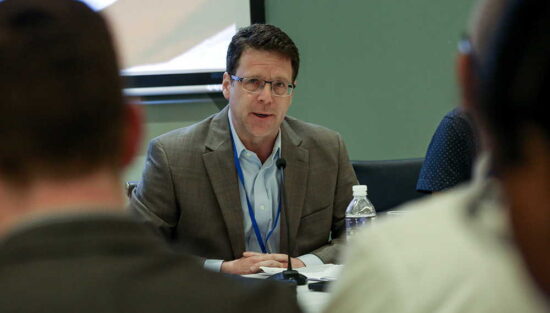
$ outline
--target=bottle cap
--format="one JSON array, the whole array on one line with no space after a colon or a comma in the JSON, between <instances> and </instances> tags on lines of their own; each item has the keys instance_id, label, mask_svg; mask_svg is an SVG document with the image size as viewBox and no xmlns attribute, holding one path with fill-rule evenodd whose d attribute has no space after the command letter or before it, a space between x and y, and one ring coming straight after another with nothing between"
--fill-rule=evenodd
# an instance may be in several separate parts
<instances>
[{"instance_id":1,"label":"bottle cap","mask_svg":"<svg viewBox=\"0 0 550 313\"><path fill-rule=\"evenodd\" d=\"M367 194L367 186L365 185L355 185L351 188L353 188L353 196L366 196Z\"/></svg>"}]
</instances>

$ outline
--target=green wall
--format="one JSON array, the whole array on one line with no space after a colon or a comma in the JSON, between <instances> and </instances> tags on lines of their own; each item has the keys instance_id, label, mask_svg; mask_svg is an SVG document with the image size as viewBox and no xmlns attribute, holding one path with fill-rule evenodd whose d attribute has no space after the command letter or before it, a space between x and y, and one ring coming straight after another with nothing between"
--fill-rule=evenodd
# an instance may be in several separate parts
<instances>
[{"instance_id":1,"label":"green wall","mask_svg":"<svg viewBox=\"0 0 550 313\"><path fill-rule=\"evenodd\" d=\"M298 86L290 114L308 121L324 125L340 132L346 141L351 158L369 160L402 158L423 156L432 134L442 116L458 103L454 77L454 59L457 42L465 28L467 18L473 0L421 0L407 1L390 0L334 1L328 0L306 1L284 0L266 0L267 21L283 28L293 39L301 50L302 66L298 79Z\"/></svg>"},{"instance_id":2,"label":"green wall","mask_svg":"<svg viewBox=\"0 0 550 313\"><path fill-rule=\"evenodd\" d=\"M296 92L290 114L303 120L323 125L340 132L345 139L351 159L373 160L406 158L423 156L435 128L444 114L458 103L454 74L454 60L457 42L464 30L473 0L315 0L266 0L266 22L279 26L291 36L301 51L301 65ZM144 106L147 116L147 135L144 141L172 129L188 125L217 111L218 107L214 101L204 97L196 101ZM126 175L127 180L138 180L143 166L144 155L143 151Z\"/></svg>"}]
</instances>

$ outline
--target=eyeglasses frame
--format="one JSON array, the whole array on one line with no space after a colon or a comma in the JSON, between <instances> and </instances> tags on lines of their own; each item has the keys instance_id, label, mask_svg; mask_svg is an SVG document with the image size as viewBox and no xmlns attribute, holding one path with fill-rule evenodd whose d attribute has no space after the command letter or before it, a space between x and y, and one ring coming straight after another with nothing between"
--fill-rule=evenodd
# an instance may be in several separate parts
<instances>
[{"instance_id":1,"label":"eyeglasses frame","mask_svg":"<svg viewBox=\"0 0 550 313\"><path fill-rule=\"evenodd\" d=\"M277 81L278 80L269 81L256 78L252 78L254 79L258 79L260 82L264 82L263 83L256 91L252 91L248 90L243 87L241 88L246 91L252 93L259 93L264 89L266 84L270 84L271 86L271 93L273 96L282 97L287 97L291 96L294 91L296 87L296 85L291 83L287 85L287 90L290 90L290 92L287 91L287 94L281 95L275 94L273 90L273 83ZM240 77L236 75L232 74L230 74L230 76L232 80L241 82L246 79L252 79L249 77Z\"/></svg>"}]
</instances>

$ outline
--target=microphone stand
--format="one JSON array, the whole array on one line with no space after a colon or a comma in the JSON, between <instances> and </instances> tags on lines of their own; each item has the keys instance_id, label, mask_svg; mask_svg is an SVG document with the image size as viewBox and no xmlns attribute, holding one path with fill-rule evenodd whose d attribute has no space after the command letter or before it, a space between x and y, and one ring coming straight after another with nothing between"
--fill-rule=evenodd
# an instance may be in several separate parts
<instances>
[{"instance_id":1,"label":"microphone stand","mask_svg":"<svg viewBox=\"0 0 550 313\"><path fill-rule=\"evenodd\" d=\"M267 278L269 279L281 281L298 285L305 285L307 282L307 277L292 269L291 258L290 254L291 248L290 231L289 226L288 209L287 202L284 185L284 171L286 167L286 160L283 158L279 158L276 163L277 168L282 170L283 174L283 179L280 188L281 199L283 202L284 212L281 212L284 214L287 231L288 263L287 270L273 275Z\"/></svg>"}]
</instances>

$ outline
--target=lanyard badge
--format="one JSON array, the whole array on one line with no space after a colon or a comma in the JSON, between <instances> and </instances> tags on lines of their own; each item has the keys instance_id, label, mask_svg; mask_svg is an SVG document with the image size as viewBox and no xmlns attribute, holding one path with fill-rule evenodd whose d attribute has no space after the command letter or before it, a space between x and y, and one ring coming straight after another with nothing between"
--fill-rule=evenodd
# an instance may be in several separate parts
<instances>
[{"instance_id":1,"label":"lanyard badge","mask_svg":"<svg viewBox=\"0 0 550 313\"><path fill-rule=\"evenodd\" d=\"M245 193L247 204L249 214L254 232L257 240L263 253L271 253L267 249L267 243L278 223L280 213L281 209L281 198L278 202L278 207L276 216L275 221L272 228L268 233L264 242L257 222L255 216L254 210L252 206L246 190L244 176L237 153L236 147L232 132L230 132L233 148L234 161L238 176L239 180L243 187Z\"/></svg>"}]
</instances>

